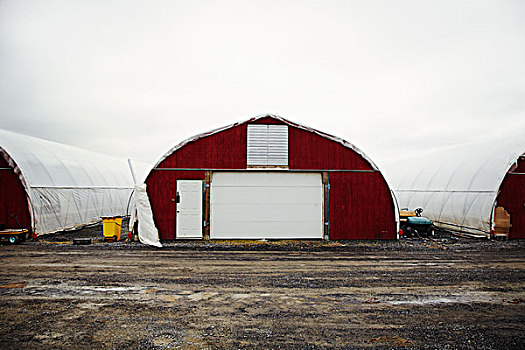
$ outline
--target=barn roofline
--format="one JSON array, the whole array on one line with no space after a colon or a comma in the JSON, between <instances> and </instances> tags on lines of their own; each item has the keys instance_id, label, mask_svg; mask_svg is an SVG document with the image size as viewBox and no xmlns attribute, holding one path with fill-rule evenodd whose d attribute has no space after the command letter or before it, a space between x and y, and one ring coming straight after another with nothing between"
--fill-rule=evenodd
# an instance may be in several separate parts
<instances>
[{"instance_id":1,"label":"barn roofline","mask_svg":"<svg viewBox=\"0 0 525 350\"><path fill-rule=\"evenodd\" d=\"M200 134L195 135L181 142L170 149L156 162L152 169L154 169L161 163L175 152L188 144L209 136L231 129L238 126L265 118L271 118L280 121L285 124L305 131L313 133L324 138L338 143L349 149L350 149L359 154L364 160L368 162L375 171L379 171L379 169L375 163L360 149L344 139L331 135L310 127L296 123L282 117L272 114L264 114L239 122L234 123L226 126L217 128Z\"/></svg>"}]
</instances>

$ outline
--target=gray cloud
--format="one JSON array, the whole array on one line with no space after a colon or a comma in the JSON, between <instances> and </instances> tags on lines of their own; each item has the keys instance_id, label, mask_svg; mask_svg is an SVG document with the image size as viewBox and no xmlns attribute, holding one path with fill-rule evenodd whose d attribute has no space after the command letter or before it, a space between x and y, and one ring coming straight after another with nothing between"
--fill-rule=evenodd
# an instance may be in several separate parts
<instances>
[{"instance_id":1,"label":"gray cloud","mask_svg":"<svg viewBox=\"0 0 525 350\"><path fill-rule=\"evenodd\" d=\"M525 132L525 5L520 1L200 1L127 1L125 7L121 1L8 1L0 2L0 121L4 128L118 156L153 162L170 146L194 134L263 113L273 113L345 138L361 147L375 158L384 159L403 151L432 149L484 137L498 137Z\"/></svg>"}]
</instances>

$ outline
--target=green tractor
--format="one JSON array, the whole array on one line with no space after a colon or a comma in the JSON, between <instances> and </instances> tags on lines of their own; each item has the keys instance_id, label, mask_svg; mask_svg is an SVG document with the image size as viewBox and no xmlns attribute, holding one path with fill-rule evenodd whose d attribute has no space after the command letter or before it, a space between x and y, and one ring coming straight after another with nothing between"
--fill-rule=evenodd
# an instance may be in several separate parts
<instances>
[{"instance_id":1,"label":"green tractor","mask_svg":"<svg viewBox=\"0 0 525 350\"><path fill-rule=\"evenodd\" d=\"M404 208L400 210L400 235L404 237L419 237L423 236L432 237L435 235L435 228L430 219L429 219L420 215L424 210L421 208L417 208L413 211L408 210L408 208Z\"/></svg>"}]
</instances>

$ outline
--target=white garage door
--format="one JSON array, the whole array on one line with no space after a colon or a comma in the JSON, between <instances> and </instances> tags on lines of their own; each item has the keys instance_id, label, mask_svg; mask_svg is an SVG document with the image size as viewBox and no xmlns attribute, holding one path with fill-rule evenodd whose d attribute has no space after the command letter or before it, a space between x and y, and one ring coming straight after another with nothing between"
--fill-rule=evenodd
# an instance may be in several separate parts
<instances>
[{"instance_id":1,"label":"white garage door","mask_svg":"<svg viewBox=\"0 0 525 350\"><path fill-rule=\"evenodd\" d=\"M211 191L211 229L210 238L215 239L288 239L323 238L323 191L321 173L248 172L244 173L232 172L217 172L212 174Z\"/></svg>"}]
</instances>

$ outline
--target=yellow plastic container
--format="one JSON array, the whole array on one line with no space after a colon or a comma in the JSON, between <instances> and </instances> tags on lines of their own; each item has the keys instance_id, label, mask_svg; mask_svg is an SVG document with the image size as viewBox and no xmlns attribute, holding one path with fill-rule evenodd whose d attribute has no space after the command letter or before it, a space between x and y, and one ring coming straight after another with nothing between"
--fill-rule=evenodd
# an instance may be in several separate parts
<instances>
[{"instance_id":1,"label":"yellow plastic container","mask_svg":"<svg viewBox=\"0 0 525 350\"><path fill-rule=\"evenodd\" d=\"M111 241L119 241L121 236L122 217L117 216L115 217L102 217L103 225L103 232L104 240Z\"/></svg>"}]
</instances>

